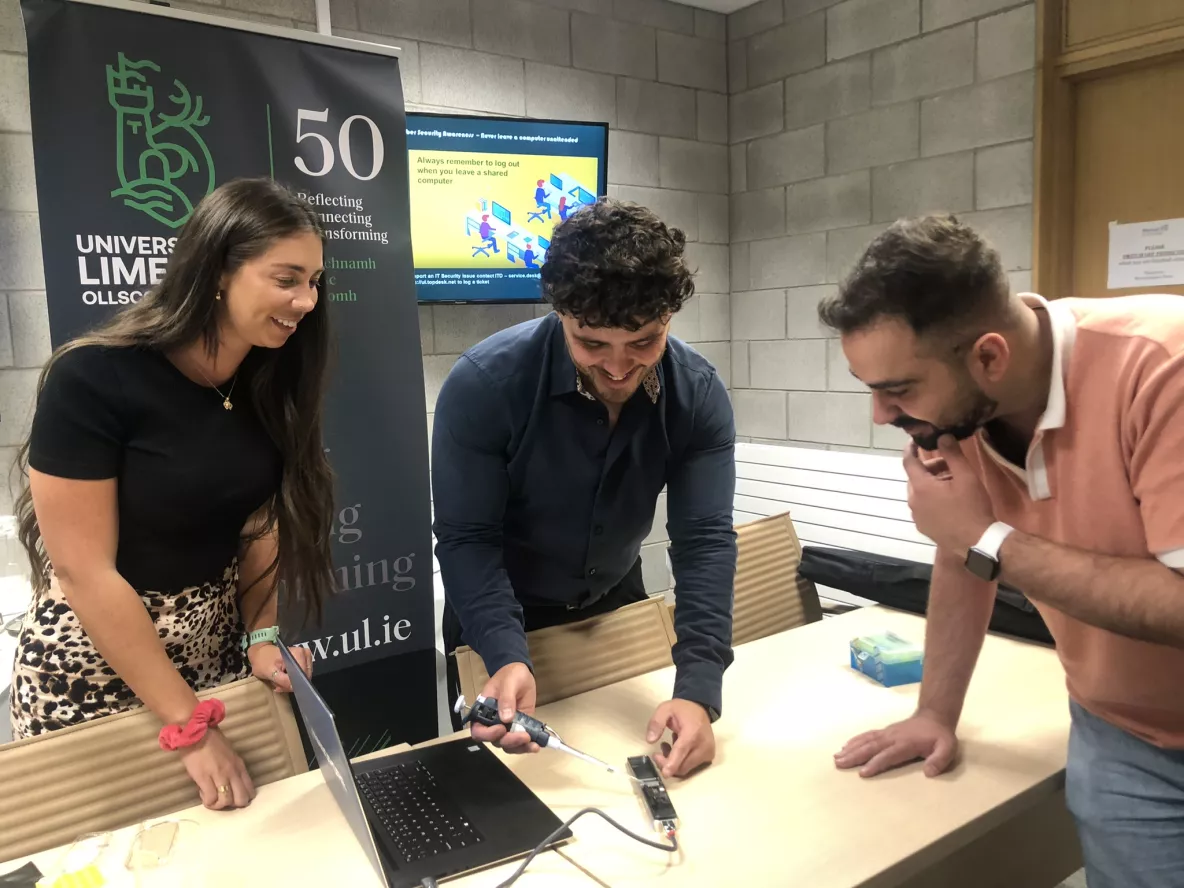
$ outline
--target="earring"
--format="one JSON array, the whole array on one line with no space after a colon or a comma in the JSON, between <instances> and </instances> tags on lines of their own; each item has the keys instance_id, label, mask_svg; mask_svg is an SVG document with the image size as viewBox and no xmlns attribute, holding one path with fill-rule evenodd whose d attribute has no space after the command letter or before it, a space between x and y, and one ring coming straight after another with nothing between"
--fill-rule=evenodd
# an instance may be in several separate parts
<instances>
[{"instance_id":1,"label":"earring","mask_svg":"<svg viewBox=\"0 0 1184 888\"><path fill-rule=\"evenodd\" d=\"M222 291L218 291L216 294L216 300L220 301L222 298Z\"/></svg>"}]
</instances>

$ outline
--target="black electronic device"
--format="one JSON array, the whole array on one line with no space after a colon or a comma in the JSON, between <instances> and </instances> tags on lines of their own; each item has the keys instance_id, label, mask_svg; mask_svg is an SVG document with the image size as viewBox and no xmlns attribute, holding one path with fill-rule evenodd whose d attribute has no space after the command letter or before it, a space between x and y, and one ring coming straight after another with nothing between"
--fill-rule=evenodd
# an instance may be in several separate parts
<instances>
[{"instance_id":1,"label":"black electronic device","mask_svg":"<svg viewBox=\"0 0 1184 888\"><path fill-rule=\"evenodd\" d=\"M635 779L634 785L642 804L653 822L654 828L665 835L678 827L678 818L660 773L649 755L630 756L627 760L628 771Z\"/></svg>"}]
</instances>

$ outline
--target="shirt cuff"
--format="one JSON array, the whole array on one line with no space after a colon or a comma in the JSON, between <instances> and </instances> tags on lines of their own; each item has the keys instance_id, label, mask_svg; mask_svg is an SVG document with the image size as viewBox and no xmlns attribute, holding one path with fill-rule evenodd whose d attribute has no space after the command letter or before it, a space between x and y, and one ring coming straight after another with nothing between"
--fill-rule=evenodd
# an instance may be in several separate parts
<instances>
[{"instance_id":1,"label":"shirt cuff","mask_svg":"<svg viewBox=\"0 0 1184 888\"><path fill-rule=\"evenodd\" d=\"M709 664L700 662L677 667L673 697L697 703L718 714L722 714L722 694L723 670Z\"/></svg>"},{"instance_id":2,"label":"shirt cuff","mask_svg":"<svg viewBox=\"0 0 1184 888\"><path fill-rule=\"evenodd\" d=\"M506 666L515 663L523 663L533 672L533 665L530 658L524 632L507 629L488 635L478 651L490 676Z\"/></svg>"}]
</instances>

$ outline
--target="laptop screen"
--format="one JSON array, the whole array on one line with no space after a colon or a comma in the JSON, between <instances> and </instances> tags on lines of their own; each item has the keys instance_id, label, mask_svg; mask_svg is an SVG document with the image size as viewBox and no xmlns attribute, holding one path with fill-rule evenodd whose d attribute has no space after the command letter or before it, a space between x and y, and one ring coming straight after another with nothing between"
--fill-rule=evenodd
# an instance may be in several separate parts
<instances>
[{"instance_id":1,"label":"laptop screen","mask_svg":"<svg viewBox=\"0 0 1184 888\"><path fill-rule=\"evenodd\" d=\"M290 678L300 714L313 747L321 773L340 809L383 884L388 884L351 770L347 753L336 729L333 713L292 656L285 644L279 645L285 667Z\"/></svg>"}]
</instances>

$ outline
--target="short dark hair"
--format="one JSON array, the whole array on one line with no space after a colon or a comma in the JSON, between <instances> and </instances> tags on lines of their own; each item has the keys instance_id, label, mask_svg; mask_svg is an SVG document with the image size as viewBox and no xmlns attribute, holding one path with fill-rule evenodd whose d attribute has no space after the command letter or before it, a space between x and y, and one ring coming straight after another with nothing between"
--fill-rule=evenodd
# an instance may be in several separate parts
<instances>
[{"instance_id":1,"label":"short dark hair","mask_svg":"<svg viewBox=\"0 0 1184 888\"><path fill-rule=\"evenodd\" d=\"M892 318L905 322L918 337L928 333L961 333L966 328L1001 317L1007 312L1011 290L998 253L981 234L952 215L930 215L916 218L898 220L868 246L840 287L839 293L819 304L819 317L824 324L842 334L860 331L883 319Z\"/></svg>"},{"instance_id":2,"label":"short dark hair","mask_svg":"<svg viewBox=\"0 0 1184 888\"><path fill-rule=\"evenodd\" d=\"M571 316L588 326L635 330L657 319L675 313L694 293L693 275L684 259L685 236L681 230L668 226L646 207L605 197L592 204L580 208L556 227L541 272L543 298L562 314Z\"/></svg>"}]
</instances>

